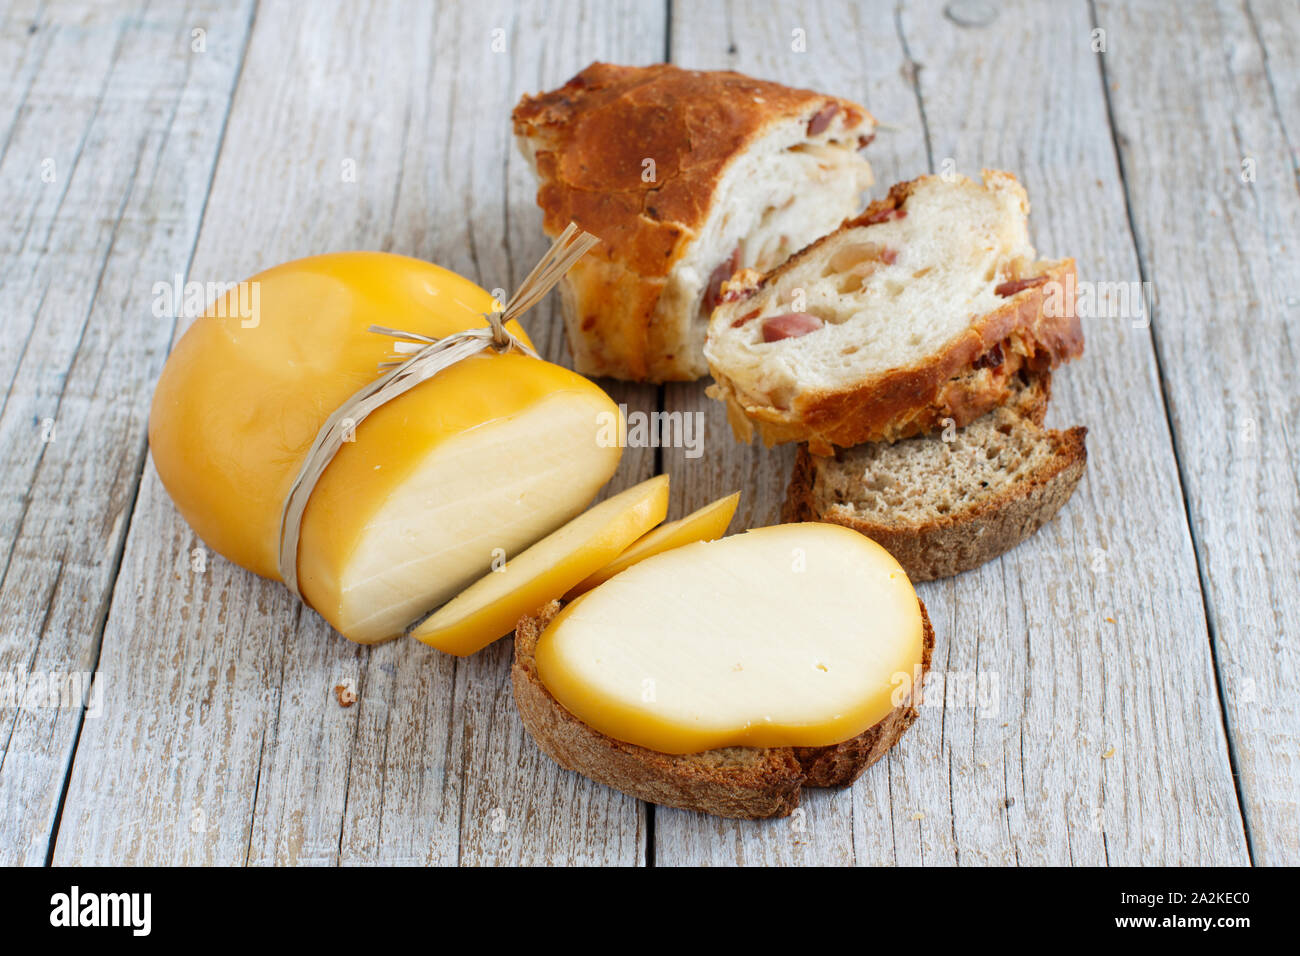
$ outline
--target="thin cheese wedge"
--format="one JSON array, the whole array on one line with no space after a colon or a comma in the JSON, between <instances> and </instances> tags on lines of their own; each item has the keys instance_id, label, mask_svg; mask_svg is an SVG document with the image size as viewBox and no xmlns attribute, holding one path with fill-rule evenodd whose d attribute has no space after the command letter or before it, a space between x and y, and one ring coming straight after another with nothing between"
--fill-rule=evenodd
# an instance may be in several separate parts
<instances>
[{"instance_id":1,"label":"thin cheese wedge","mask_svg":"<svg viewBox=\"0 0 1300 956\"><path fill-rule=\"evenodd\" d=\"M855 531L829 524L803 523L762 528L711 542L694 543L644 560L566 606L538 639L536 659L539 677L558 702L586 724L612 738L670 754L693 753L724 747L826 746L853 738L878 723L907 695L923 664L923 624L917 597L904 571L884 549Z\"/></svg>"},{"instance_id":2,"label":"thin cheese wedge","mask_svg":"<svg viewBox=\"0 0 1300 956\"><path fill-rule=\"evenodd\" d=\"M426 644L459 656L469 655L511 632L520 618L557 597L615 557L633 541L665 518L668 501L668 476L660 475L626 490L593 507L502 566L501 570L489 572L422 623L411 634Z\"/></svg>"},{"instance_id":3,"label":"thin cheese wedge","mask_svg":"<svg viewBox=\"0 0 1300 956\"><path fill-rule=\"evenodd\" d=\"M488 571L494 547L515 554L580 513L617 468L621 449L600 440L600 420L617 420L618 408L595 384L558 365L513 352L477 355L442 372L380 408L360 423L321 477L305 509L298 549L298 577L304 599L347 638L366 643L393 638ZM392 357L393 339L368 330L374 324L439 337L485 324L493 296L460 276L427 262L385 253L339 253L295 261L268 269L216 301L186 332L169 357L155 392L149 430L153 461L179 511L209 547L258 574L278 579L278 529L284 498L321 424L346 398L378 375L378 364ZM510 331L527 342L523 329L511 322Z\"/></svg>"},{"instance_id":4,"label":"thin cheese wedge","mask_svg":"<svg viewBox=\"0 0 1300 956\"><path fill-rule=\"evenodd\" d=\"M645 559L659 553L699 541L709 541L720 537L725 533L738 505L739 491L711 503L681 519L661 525L638 539L613 561L572 588L565 596L565 600L571 600L608 580L620 572Z\"/></svg>"}]
</instances>

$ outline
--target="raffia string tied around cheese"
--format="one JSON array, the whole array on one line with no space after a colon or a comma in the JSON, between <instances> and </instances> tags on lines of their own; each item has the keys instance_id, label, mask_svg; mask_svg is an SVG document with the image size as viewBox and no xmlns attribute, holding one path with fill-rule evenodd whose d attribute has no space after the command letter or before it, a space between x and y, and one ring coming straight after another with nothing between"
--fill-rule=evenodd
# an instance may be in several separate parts
<instances>
[{"instance_id":1,"label":"raffia string tied around cheese","mask_svg":"<svg viewBox=\"0 0 1300 956\"><path fill-rule=\"evenodd\" d=\"M297 554L302 520L308 500L321 476L351 433L371 412L458 362L487 350L503 353L515 350L537 358L537 353L511 334L505 326L539 302L572 265L600 240L570 223L511 297L502 310L486 315L488 327L465 330L438 339L416 333L374 325L368 331L394 338L394 353L406 357L380 364L381 376L349 397L321 426L286 496L280 521L278 567L282 581L302 601L297 574Z\"/></svg>"}]
</instances>

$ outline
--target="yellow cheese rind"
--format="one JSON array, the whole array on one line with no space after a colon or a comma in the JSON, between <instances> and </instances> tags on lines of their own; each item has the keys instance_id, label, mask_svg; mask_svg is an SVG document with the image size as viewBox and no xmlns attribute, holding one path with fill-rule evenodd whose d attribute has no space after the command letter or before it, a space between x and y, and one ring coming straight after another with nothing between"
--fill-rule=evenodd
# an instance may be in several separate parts
<instances>
[{"instance_id":1,"label":"yellow cheese rind","mask_svg":"<svg viewBox=\"0 0 1300 956\"><path fill-rule=\"evenodd\" d=\"M668 477L660 474L600 503L507 562L501 570L489 572L414 629L412 636L433 647L458 656L469 655L511 632L520 618L556 598L623 551L632 542L665 518L668 501Z\"/></svg>"},{"instance_id":2,"label":"yellow cheese rind","mask_svg":"<svg viewBox=\"0 0 1300 956\"><path fill-rule=\"evenodd\" d=\"M918 601L906 574L888 552L863 535L839 526L806 522L762 528L714 541L691 544L645 559L566 606L541 635L535 651L539 677L558 702L585 723L608 736L662 753L692 753L724 747L828 746L851 739L878 723L906 698L923 660L923 625Z\"/></svg>"},{"instance_id":3,"label":"yellow cheese rind","mask_svg":"<svg viewBox=\"0 0 1300 956\"><path fill-rule=\"evenodd\" d=\"M149 427L152 460L179 511L209 547L258 574L278 580L278 530L284 497L322 423L344 400L379 374L377 364L392 358L393 339L368 331L372 323L438 337L484 324L495 303L486 290L451 272L420 260L384 253L339 253L298 260L265 271L217 301L184 334L169 357L155 392ZM415 619L465 583L454 576L427 580L414 595L398 594L409 585L400 567L367 598L357 585L361 552L375 548L376 521L387 502L400 498L413 478L435 472L441 449L471 433L508 429L556 395L573 399L572 412L593 420L580 435L567 423L550 434L549 417L534 417L541 440L567 452L586 480L570 477L543 503L530 532L540 537L582 509L618 466L619 450L599 444L596 415L617 416L617 407L595 384L560 366L514 353L478 355L448 369L377 410L356 428L355 441L345 443L318 483L303 515L298 570L303 597L346 637L367 642L398 636ZM518 518L508 506L495 515L484 511L482 523L505 532ZM422 527L426 511L417 501L394 535ZM465 555L465 569L474 576L487 567L491 557L476 550ZM389 621L406 599L422 606L403 622ZM258 307L244 316L236 306L241 296ZM369 610L354 605L362 598L384 605ZM445 502L433 501L428 514L443 514ZM511 472L529 468L529 461L510 462ZM510 331L526 342L524 330L511 322Z\"/></svg>"},{"instance_id":4,"label":"yellow cheese rind","mask_svg":"<svg viewBox=\"0 0 1300 956\"><path fill-rule=\"evenodd\" d=\"M656 554L698 541L714 540L724 534L737 508L740 494L736 492L715 501L680 519L666 523L646 533L611 562L581 582L564 595L566 600L571 600L608 580L629 567Z\"/></svg>"}]
</instances>

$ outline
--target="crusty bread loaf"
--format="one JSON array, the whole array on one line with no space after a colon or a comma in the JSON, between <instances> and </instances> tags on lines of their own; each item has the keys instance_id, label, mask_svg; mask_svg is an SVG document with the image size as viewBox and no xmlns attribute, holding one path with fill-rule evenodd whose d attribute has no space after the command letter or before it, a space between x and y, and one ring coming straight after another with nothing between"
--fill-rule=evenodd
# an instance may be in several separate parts
<instances>
[{"instance_id":1,"label":"crusty bread loaf","mask_svg":"<svg viewBox=\"0 0 1300 956\"><path fill-rule=\"evenodd\" d=\"M577 263L561 283L562 306L575 367L582 374L648 381L692 380L708 372L702 352L708 317L723 282L739 267L770 268L859 211L872 180L869 164L856 152L874 133L874 119L861 107L848 101L727 72L688 71L666 64L637 68L594 63L556 91L523 97L512 114L519 145L539 177L538 203L544 211L544 230L554 237L572 220L603 242Z\"/></svg>"},{"instance_id":2,"label":"crusty bread loaf","mask_svg":"<svg viewBox=\"0 0 1300 956\"><path fill-rule=\"evenodd\" d=\"M534 655L538 638L562 605L553 601L535 615L522 619L516 628L512 674L515 698L524 726L544 752L562 766L648 802L729 817L749 819L789 815L799 804L801 787L846 787L891 748L918 717L919 687L914 684L910 696L873 727L848 741L828 747L725 748L693 754L669 755L611 738L577 719L556 700L539 679ZM923 646L922 675L929 670L934 646L934 632L922 602Z\"/></svg>"},{"instance_id":3,"label":"crusty bread loaf","mask_svg":"<svg viewBox=\"0 0 1300 956\"><path fill-rule=\"evenodd\" d=\"M1086 467L1085 427L1049 431L1041 427L1050 395L1050 375L1046 373L1020 386L1012 401L956 431L838 450L833 457L817 457L800 447L782 516L784 521L827 521L856 529L881 544L897 559L914 582L947 577L978 566L1008 551L1046 523L1070 498Z\"/></svg>"},{"instance_id":4,"label":"crusty bread loaf","mask_svg":"<svg viewBox=\"0 0 1300 956\"><path fill-rule=\"evenodd\" d=\"M1027 234L1027 195L1011 173L985 170L983 186L961 176L928 176L894 186L887 198L766 275L744 271L725 286L721 302L712 315L705 352L716 382L708 394L725 402L737 437L748 442L755 427L767 443L805 440L815 454L829 454L832 447L903 438L931 430L950 417L961 427L1010 398L1012 377L1022 368L1040 373L1082 353L1083 337L1074 309L1074 260L1038 261Z\"/></svg>"}]
</instances>

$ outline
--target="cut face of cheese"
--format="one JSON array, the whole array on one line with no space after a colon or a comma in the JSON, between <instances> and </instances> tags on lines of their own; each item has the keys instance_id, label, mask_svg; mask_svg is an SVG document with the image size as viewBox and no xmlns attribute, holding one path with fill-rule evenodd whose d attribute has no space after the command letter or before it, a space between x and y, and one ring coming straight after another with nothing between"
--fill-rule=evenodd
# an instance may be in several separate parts
<instances>
[{"instance_id":1,"label":"cut face of cheese","mask_svg":"<svg viewBox=\"0 0 1300 956\"><path fill-rule=\"evenodd\" d=\"M602 419L615 420L619 409L597 386L568 369L517 353L476 355L441 372L380 408L359 424L323 474L305 508L298 550L298 579L304 599L345 636L364 643L391 638L488 569L494 548L522 549L580 512L615 471L621 451L600 439ZM211 306L175 345L155 392L149 429L153 461L179 511L209 547L258 574L278 579L278 528L285 495L321 425L350 395L379 375L377 364L392 358L393 339L368 331L372 324L438 337L484 325L495 304L489 293L454 273L419 260L382 253L341 253L298 260L265 271ZM528 342L518 323L509 323L511 333ZM256 307L240 311L242 299Z\"/></svg>"},{"instance_id":2,"label":"cut face of cheese","mask_svg":"<svg viewBox=\"0 0 1300 956\"><path fill-rule=\"evenodd\" d=\"M693 753L723 747L825 746L848 740L875 725L906 697L923 661L923 625L917 597L903 570L885 550L860 534L838 526L806 522L763 528L711 542L690 544L644 560L566 606L538 639L536 658L539 677L558 702L585 723L608 736L664 753Z\"/></svg>"},{"instance_id":3,"label":"cut face of cheese","mask_svg":"<svg viewBox=\"0 0 1300 956\"><path fill-rule=\"evenodd\" d=\"M563 594L576 583L609 562L635 540L664 519L668 500L668 477L661 475L621 492L587 511L514 558L507 556L505 564L477 581L416 628L411 635L427 644L458 656L469 655L511 632L520 618Z\"/></svg>"},{"instance_id":4,"label":"cut face of cheese","mask_svg":"<svg viewBox=\"0 0 1300 956\"><path fill-rule=\"evenodd\" d=\"M565 595L566 600L571 600L604 582L635 564L653 555L698 541L714 540L724 534L733 516L739 501L739 491L714 502L678 520L661 525L639 538L614 560L578 584Z\"/></svg>"},{"instance_id":5,"label":"cut face of cheese","mask_svg":"<svg viewBox=\"0 0 1300 956\"><path fill-rule=\"evenodd\" d=\"M380 640L399 634L422 615L455 596L488 571L496 554L515 555L574 517L599 490L607 478L605 466L593 469L591 457L574 452L592 441L593 425L604 404L601 396L564 391L542 399L514 416L504 417L427 445L428 451L364 519L349 512L347 503L366 489L339 481L321 482L310 506L334 513L336 520L316 523L303 535L299 561L305 595L341 632L358 641Z\"/></svg>"}]
</instances>

